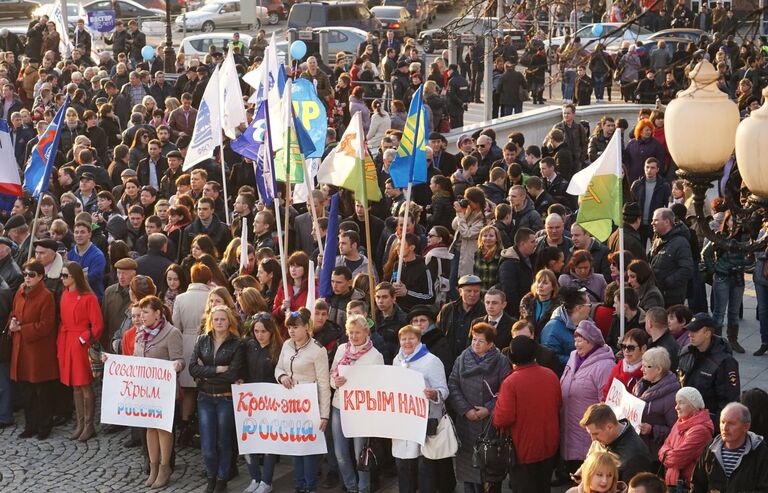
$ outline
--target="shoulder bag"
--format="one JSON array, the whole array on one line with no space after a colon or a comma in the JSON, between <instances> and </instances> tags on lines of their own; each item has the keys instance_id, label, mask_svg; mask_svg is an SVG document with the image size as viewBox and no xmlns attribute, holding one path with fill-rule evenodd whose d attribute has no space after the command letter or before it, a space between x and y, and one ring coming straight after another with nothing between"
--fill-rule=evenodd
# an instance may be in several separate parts
<instances>
[{"instance_id":1,"label":"shoulder bag","mask_svg":"<svg viewBox=\"0 0 768 493\"><path fill-rule=\"evenodd\" d=\"M472 455L472 466L480 471L482 482L503 480L507 474L516 464L516 456L512 440L509 436L505 436L497 430L491 424L491 418L489 415L487 422L483 431L474 444Z\"/></svg>"},{"instance_id":2,"label":"shoulder bag","mask_svg":"<svg viewBox=\"0 0 768 493\"><path fill-rule=\"evenodd\" d=\"M438 421L436 434L427 436L424 444L421 448L421 453L426 459L437 460L455 456L459 448L459 442L454 425L449 415L444 411L443 415Z\"/></svg>"},{"instance_id":3,"label":"shoulder bag","mask_svg":"<svg viewBox=\"0 0 768 493\"><path fill-rule=\"evenodd\" d=\"M11 358L12 350L12 338L9 332L10 318L4 328L0 330L0 362L10 362Z\"/></svg>"},{"instance_id":4,"label":"shoulder bag","mask_svg":"<svg viewBox=\"0 0 768 493\"><path fill-rule=\"evenodd\" d=\"M89 330L89 340L88 355L91 368L94 379L100 379L103 374L104 364L102 360L102 349L100 343L94 339L92 330L89 325L88 332Z\"/></svg>"}]
</instances>

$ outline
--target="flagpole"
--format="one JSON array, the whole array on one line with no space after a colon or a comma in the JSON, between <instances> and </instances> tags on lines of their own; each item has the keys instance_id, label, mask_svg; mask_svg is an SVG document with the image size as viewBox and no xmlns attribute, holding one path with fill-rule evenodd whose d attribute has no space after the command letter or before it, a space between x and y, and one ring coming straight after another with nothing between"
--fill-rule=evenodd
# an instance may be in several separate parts
<instances>
[{"instance_id":1,"label":"flagpole","mask_svg":"<svg viewBox=\"0 0 768 493\"><path fill-rule=\"evenodd\" d=\"M372 242L370 229L369 210L369 205L367 193L367 165L366 161L367 153L367 144L364 129L361 118L359 114L357 117L359 141L358 157L362 157L360 165L361 181L360 180L362 194L361 201L363 206L364 214L366 242L366 252L368 255L368 281L371 318L375 320L376 316L375 291L375 286L372 259Z\"/></svg>"},{"instance_id":2,"label":"flagpole","mask_svg":"<svg viewBox=\"0 0 768 493\"><path fill-rule=\"evenodd\" d=\"M304 178L307 190L307 200L309 203L309 208L315 232L316 239L318 243L318 249L320 252L324 252L321 233L318 222L318 216L314 201L311 193L314 189L314 183L309 174L307 163L307 159L304 164Z\"/></svg>"},{"instance_id":3,"label":"flagpole","mask_svg":"<svg viewBox=\"0 0 768 493\"><path fill-rule=\"evenodd\" d=\"M624 237L623 224L619 229L619 272L620 276L619 278L620 300L620 314L619 318L620 324L620 341L623 337L625 332L625 323L624 308L625 304L624 293L625 277L624 258Z\"/></svg>"},{"instance_id":4,"label":"flagpole","mask_svg":"<svg viewBox=\"0 0 768 493\"><path fill-rule=\"evenodd\" d=\"M32 224L32 231L28 249L28 259L32 258L34 243L33 239L37 228L37 223L41 209L41 202L44 195L42 192L38 197L36 208L36 210ZM53 156L50 157L53 158Z\"/></svg>"},{"instance_id":5,"label":"flagpole","mask_svg":"<svg viewBox=\"0 0 768 493\"><path fill-rule=\"evenodd\" d=\"M412 179L408 184L406 191L405 209L403 226L401 232L397 276L396 282L401 282L401 275L403 263L403 258L405 254L405 240L408 224L412 187Z\"/></svg>"},{"instance_id":6,"label":"flagpole","mask_svg":"<svg viewBox=\"0 0 768 493\"><path fill-rule=\"evenodd\" d=\"M269 179L273 190L273 202L277 233L278 245L280 256L281 273L283 281L284 300L289 300L287 265L286 253L282 238L281 224L279 206L279 200L276 195L276 191L274 183L273 147L272 146L271 129L269 123L269 108L268 103L265 103L265 132L264 141L266 148L264 152L264 165L269 166L271 170Z\"/></svg>"},{"instance_id":7,"label":"flagpole","mask_svg":"<svg viewBox=\"0 0 768 493\"><path fill-rule=\"evenodd\" d=\"M219 135L220 141L219 149L220 151L220 162L222 178L222 185L225 213L225 223L229 226L230 224L227 186L226 165L224 155L224 138L221 134ZM223 120L224 105L224 92L221 86L221 75L217 79L219 103L219 113L218 117ZM221 132L223 133L223 127ZM223 121L222 122L222 128L223 126Z\"/></svg>"},{"instance_id":8,"label":"flagpole","mask_svg":"<svg viewBox=\"0 0 768 493\"><path fill-rule=\"evenodd\" d=\"M289 242L289 227L288 229L289 219L290 195L290 156L289 154L291 149L287 149L286 152L289 156L286 156L286 180L285 182L286 186L285 203L284 207L285 211L285 228L284 232L285 236L284 243L287 254L287 250Z\"/></svg>"},{"instance_id":9,"label":"flagpole","mask_svg":"<svg viewBox=\"0 0 768 493\"><path fill-rule=\"evenodd\" d=\"M370 309L371 317L375 320L376 313L375 294L375 285L372 261L372 245L370 227L369 214L367 204L364 204L364 217L365 223L366 245L368 256L368 270L369 292ZM402 259L402 247L401 250L401 254L400 258ZM363 186L365 187L365 182L363 182Z\"/></svg>"}]
</instances>

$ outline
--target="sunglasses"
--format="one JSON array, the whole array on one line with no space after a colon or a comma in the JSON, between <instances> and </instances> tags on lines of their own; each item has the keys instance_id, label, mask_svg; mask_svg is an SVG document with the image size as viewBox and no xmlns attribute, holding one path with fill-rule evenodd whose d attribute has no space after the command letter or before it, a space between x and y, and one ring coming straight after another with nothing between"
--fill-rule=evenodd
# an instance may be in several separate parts
<instances>
[{"instance_id":1,"label":"sunglasses","mask_svg":"<svg viewBox=\"0 0 768 493\"><path fill-rule=\"evenodd\" d=\"M254 315L253 316L254 321L265 320L269 320L272 318L270 313L266 312L262 313L258 313Z\"/></svg>"},{"instance_id":2,"label":"sunglasses","mask_svg":"<svg viewBox=\"0 0 768 493\"><path fill-rule=\"evenodd\" d=\"M622 344L619 346L622 351L627 351L632 352L638 348L638 346L634 345L628 345Z\"/></svg>"},{"instance_id":3,"label":"sunglasses","mask_svg":"<svg viewBox=\"0 0 768 493\"><path fill-rule=\"evenodd\" d=\"M70 276L70 274L66 273L61 273L60 276L62 279L68 279Z\"/></svg>"},{"instance_id":4,"label":"sunglasses","mask_svg":"<svg viewBox=\"0 0 768 493\"><path fill-rule=\"evenodd\" d=\"M35 272L26 271L23 273L24 277L30 278L34 278L37 277L38 274Z\"/></svg>"}]
</instances>

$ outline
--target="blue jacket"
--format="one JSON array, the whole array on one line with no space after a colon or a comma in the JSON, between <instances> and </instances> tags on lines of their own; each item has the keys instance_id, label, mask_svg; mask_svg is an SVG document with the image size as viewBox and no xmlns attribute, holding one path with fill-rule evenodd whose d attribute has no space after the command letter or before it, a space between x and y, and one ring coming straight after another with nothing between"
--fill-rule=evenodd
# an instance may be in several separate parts
<instances>
[{"instance_id":1,"label":"blue jacket","mask_svg":"<svg viewBox=\"0 0 768 493\"><path fill-rule=\"evenodd\" d=\"M104 284L103 279L106 266L106 260L104 255L101 251L95 244L91 243L84 255L80 256L76 245L67 253L67 259L78 263L82 268L87 277L90 286L100 303L102 302L104 293Z\"/></svg>"},{"instance_id":2,"label":"blue jacket","mask_svg":"<svg viewBox=\"0 0 768 493\"><path fill-rule=\"evenodd\" d=\"M560 306L554 311L550 320L544 327L541 334L541 342L542 346L549 348L555 353L562 365L565 365L568 361L571 353L575 348L573 334L576 328L572 323L564 307Z\"/></svg>"}]
</instances>

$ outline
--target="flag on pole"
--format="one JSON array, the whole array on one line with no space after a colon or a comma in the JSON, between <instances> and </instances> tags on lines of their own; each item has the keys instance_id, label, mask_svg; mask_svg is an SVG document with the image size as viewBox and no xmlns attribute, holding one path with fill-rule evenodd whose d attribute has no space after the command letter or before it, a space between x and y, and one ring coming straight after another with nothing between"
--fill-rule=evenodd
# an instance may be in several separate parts
<instances>
[{"instance_id":1,"label":"flag on pole","mask_svg":"<svg viewBox=\"0 0 768 493\"><path fill-rule=\"evenodd\" d=\"M33 197L39 198L41 194L47 192L53 165L54 157L58 147L64 116L70 102L70 98L68 95L66 100L53 119L34 147L24 174L24 188L32 192Z\"/></svg>"},{"instance_id":2,"label":"flag on pole","mask_svg":"<svg viewBox=\"0 0 768 493\"><path fill-rule=\"evenodd\" d=\"M258 107L251 123L241 135L231 142L231 149L242 156L255 161L260 158L261 147L264 142L266 127L266 121L267 101L262 101Z\"/></svg>"},{"instance_id":3,"label":"flag on pole","mask_svg":"<svg viewBox=\"0 0 768 493\"><path fill-rule=\"evenodd\" d=\"M426 113L423 106L422 85L413 95L397 154L390 168L390 175L396 188L406 188L409 182L415 185L425 183L427 179L426 147L427 139Z\"/></svg>"},{"instance_id":4,"label":"flag on pole","mask_svg":"<svg viewBox=\"0 0 768 493\"><path fill-rule=\"evenodd\" d=\"M239 76L237 72L232 49L229 49L226 57L220 68L219 78L221 90L220 94L222 99L221 125L225 134L231 139L237 138L236 130L241 124L247 122L246 112L239 80Z\"/></svg>"},{"instance_id":5,"label":"flag on pole","mask_svg":"<svg viewBox=\"0 0 768 493\"><path fill-rule=\"evenodd\" d=\"M290 183L304 183L304 155L313 152L315 147L305 128L297 118L292 103L290 94L290 80L284 93L283 108L285 115L284 125L286 129L284 133L284 143L281 147L275 159L275 180L285 182L290 169Z\"/></svg>"},{"instance_id":6,"label":"flag on pole","mask_svg":"<svg viewBox=\"0 0 768 493\"><path fill-rule=\"evenodd\" d=\"M311 319L314 320L314 316L315 292L315 266L314 262L310 259L308 267L308 293L306 302L305 307L309 310L311 315Z\"/></svg>"},{"instance_id":7,"label":"flag on pole","mask_svg":"<svg viewBox=\"0 0 768 493\"><path fill-rule=\"evenodd\" d=\"M320 273L319 286L319 297L327 299L334 294L331 285L331 276L332 272L335 267L336 257L338 253L338 236L336 233L339 228L339 195L335 194L331 196L331 202L328 220L328 230L329 234L326 237L326 243L323 255L323 260Z\"/></svg>"},{"instance_id":8,"label":"flag on pole","mask_svg":"<svg viewBox=\"0 0 768 493\"><path fill-rule=\"evenodd\" d=\"M338 144L323 161L317 173L318 182L337 186L354 192L355 198L367 207L369 200L376 201L381 200L381 192L378 184L376 170L373 162L369 155L364 141L365 135L363 128L361 113L357 112L353 115L349 125L342 136Z\"/></svg>"},{"instance_id":9,"label":"flag on pole","mask_svg":"<svg viewBox=\"0 0 768 493\"><path fill-rule=\"evenodd\" d=\"M14 149L7 120L0 119L0 209L10 211L16 198L23 195L18 169L16 162Z\"/></svg>"},{"instance_id":10,"label":"flag on pole","mask_svg":"<svg viewBox=\"0 0 768 493\"><path fill-rule=\"evenodd\" d=\"M241 220L241 237L240 250L241 250L239 267L240 273L247 269L248 265L248 236L247 225L248 221L243 218Z\"/></svg>"},{"instance_id":11,"label":"flag on pole","mask_svg":"<svg viewBox=\"0 0 768 493\"><path fill-rule=\"evenodd\" d=\"M269 43L264 52L264 56L260 65L255 69L247 73L243 77L243 81L256 89L248 102L251 103L258 103L268 98L269 92L277 83L279 79L279 66L276 45L276 40L275 33L273 33ZM282 93L282 86L279 91Z\"/></svg>"},{"instance_id":12,"label":"flag on pole","mask_svg":"<svg viewBox=\"0 0 768 493\"><path fill-rule=\"evenodd\" d=\"M219 97L219 85L220 76L219 69L217 66L210 78L203 94L195 123L191 140L183 166L183 171L187 171L195 165L212 157L216 147L222 145L221 111Z\"/></svg>"},{"instance_id":13,"label":"flag on pole","mask_svg":"<svg viewBox=\"0 0 768 493\"><path fill-rule=\"evenodd\" d=\"M622 168L620 132L615 132L606 149L600 157L586 168L574 175L567 190L569 194L579 196L580 204L576 221L599 241L604 241L611 235L613 222L620 228L622 224Z\"/></svg>"},{"instance_id":14,"label":"flag on pole","mask_svg":"<svg viewBox=\"0 0 768 493\"><path fill-rule=\"evenodd\" d=\"M55 25L60 38L58 49L64 59L69 57L73 48L72 44L69 37L69 30L64 21L62 6L60 0L56 0L50 13L50 19Z\"/></svg>"}]
</instances>

